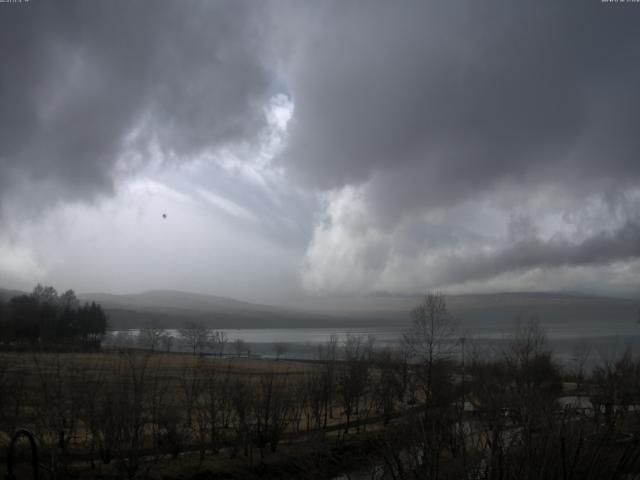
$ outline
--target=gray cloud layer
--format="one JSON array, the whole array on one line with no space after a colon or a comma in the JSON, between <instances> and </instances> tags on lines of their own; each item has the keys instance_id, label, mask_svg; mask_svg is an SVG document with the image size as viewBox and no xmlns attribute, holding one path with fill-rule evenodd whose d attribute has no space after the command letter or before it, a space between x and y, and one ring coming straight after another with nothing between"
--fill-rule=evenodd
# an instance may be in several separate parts
<instances>
[{"instance_id":1,"label":"gray cloud layer","mask_svg":"<svg viewBox=\"0 0 640 480\"><path fill-rule=\"evenodd\" d=\"M640 93L640 34L637 5L571 1L479 2L187 2L34 2L1 5L0 40L4 46L0 86L0 214L14 208L39 209L59 202L92 200L101 194L118 196L115 186L159 160L183 163L240 148L234 162L202 170L201 177L163 178L166 184L234 217L235 234L270 254L263 236L296 252L290 264L303 263L302 282L311 290L417 290L507 278L534 272L574 271L573 283L584 268L624 285L625 292L639 290L627 278L639 269L640 221ZM276 134L264 111L277 92L292 100L293 119ZM261 159L270 133L279 137L276 163ZM320 195L322 208L314 213L314 193ZM237 174L244 160L254 170Z\"/></svg>"},{"instance_id":2,"label":"gray cloud layer","mask_svg":"<svg viewBox=\"0 0 640 480\"><path fill-rule=\"evenodd\" d=\"M403 257L402 246L420 244L425 231L442 230L442 224L423 218L434 212L443 214L466 203L469 219L487 196L502 213L501 229L513 211L548 217L557 211L565 229L586 229L588 236L561 234L555 242L546 241L533 230L518 244L484 240L492 254L478 253L478 245L464 241L469 232L459 226L448 230L449 246L460 246L454 255L442 251L442 261L423 265L423 277L416 273L416 286L441 286L525 270L594 266L637 258L638 250L633 248L640 219L634 193L640 184L640 137L635 133L640 122L640 79L638 11L629 5L617 7L597 2L420 2L398 5L381 2L364 6L334 2L315 9L301 8L294 12L294 36L304 29L310 33L291 55L289 70L296 110L289 146L281 160L298 179L321 189L342 189L347 185L361 185L358 214L336 216L331 208L308 253L307 279L314 287L331 289L331 278L341 274L328 266L346 241L352 244L343 250L363 261L344 268L361 269L364 277L373 277L366 286L376 285L376 275L386 288L395 288L389 273L397 263L419 263L419 253L437 255L442 246L423 243L420 252ZM628 216L617 219L620 236L608 237L597 224L583 225L587 200L596 197L616 208L628 193L635 198ZM544 212L527 205L540 191L554 191ZM394 277L401 283L403 273L397 270ZM367 225L361 234L353 225Z\"/></svg>"},{"instance_id":3,"label":"gray cloud layer","mask_svg":"<svg viewBox=\"0 0 640 480\"><path fill-rule=\"evenodd\" d=\"M411 185L401 199L404 205L421 189L429 203L446 203L472 194L503 179L524 182L557 176L577 184L599 177L638 178L640 137L635 134L640 114L638 45L637 12L594 2L412 2L400 6L384 2L362 5L335 2L318 12L305 7L293 15L298 35L304 24L310 38L292 44L301 46L291 62L291 86L297 109L285 162L309 183L327 188L365 181L376 171L395 172L420 166L418 185ZM405 186L410 178L400 179Z\"/></svg>"},{"instance_id":4,"label":"gray cloud layer","mask_svg":"<svg viewBox=\"0 0 640 480\"><path fill-rule=\"evenodd\" d=\"M437 278L444 284L453 284L484 279L515 271L524 271L534 268L544 268L597 266L640 257L640 225L628 223L614 232L599 233L579 243L573 243L564 238L556 238L546 241L534 237L530 237L517 241L503 250L492 254L459 256L450 256L442 259L442 270Z\"/></svg>"},{"instance_id":5,"label":"gray cloud layer","mask_svg":"<svg viewBox=\"0 0 640 480\"><path fill-rule=\"evenodd\" d=\"M240 2L128 2L120 1L104 3L72 2L34 2L27 4L3 6L0 22L0 40L5 46L0 76L0 166L2 171L0 195L13 185L19 189L26 180L47 189L45 204L53 196L90 198L97 192L111 192L115 163L127 149L134 148L143 153L153 139L168 153L183 156L205 149L251 138L264 122L262 110L271 81L260 54L261 33L256 20L255 6Z\"/></svg>"}]
</instances>

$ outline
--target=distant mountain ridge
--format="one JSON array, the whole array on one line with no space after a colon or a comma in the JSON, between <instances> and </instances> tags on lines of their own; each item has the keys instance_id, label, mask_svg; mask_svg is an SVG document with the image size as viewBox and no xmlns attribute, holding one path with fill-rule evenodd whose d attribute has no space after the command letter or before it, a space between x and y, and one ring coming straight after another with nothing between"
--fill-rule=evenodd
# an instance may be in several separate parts
<instances>
[{"instance_id":1,"label":"distant mountain ridge","mask_svg":"<svg viewBox=\"0 0 640 480\"><path fill-rule=\"evenodd\" d=\"M16 296L27 294L28 293L23 291L12 289L8 289L0 288L0 300L8 301L10 299Z\"/></svg>"},{"instance_id":2,"label":"distant mountain ridge","mask_svg":"<svg viewBox=\"0 0 640 480\"><path fill-rule=\"evenodd\" d=\"M101 304L108 314L113 328L141 328L151 323L167 328L179 328L187 320L198 321L212 328L285 328L315 326L322 324L333 326L339 324L339 320L325 314L302 311L290 310L273 306L253 303L226 297L170 290L153 290L136 294L117 295L98 293L87 293L77 295L83 301L95 301Z\"/></svg>"},{"instance_id":3,"label":"distant mountain ridge","mask_svg":"<svg viewBox=\"0 0 640 480\"><path fill-rule=\"evenodd\" d=\"M268 305L256 304L227 297L170 290L152 290L136 294L127 294L119 295L99 293L88 293L78 294L79 298L98 302L107 307L129 307L188 310L196 312L225 311L231 312L242 311L266 311L279 312L284 310Z\"/></svg>"},{"instance_id":4,"label":"distant mountain ridge","mask_svg":"<svg viewBox=\"0 0 640 480\"><path fill-rule=\"evenodd\" d=\"M372 295L356 297L319 298L310 308L285 308L248 302L226 297L171 290L153 290L136 294L124 294L86 293L77 295L82 302L94 301L102 305L109 318L111 329L142 328L152 323L163 328L178 328L188 320L199 321L211 328L342 328L378 326L401 326L410 324L410 311L422 298L418 295ZM451 316L469 325L491 321L507 322L535 317L546 323L558 321L610 321L636 322L640 313L640 300L587 295L546 292L498 292L500 293L447 295L447 303ZM6 301L13 296L28 293L15 290L0 289L0 297Z\"/></svg>"}]
</instances>

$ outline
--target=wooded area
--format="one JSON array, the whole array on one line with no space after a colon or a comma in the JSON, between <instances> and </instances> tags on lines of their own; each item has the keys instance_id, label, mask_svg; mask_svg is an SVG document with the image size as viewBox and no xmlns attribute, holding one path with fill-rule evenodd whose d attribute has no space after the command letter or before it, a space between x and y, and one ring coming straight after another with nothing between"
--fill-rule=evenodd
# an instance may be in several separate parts
<instances>
[{"instance_id":1,"label":"wooded area","mask_svg":"<svg viewBox=\"0 0 640 480\"><path fill-rule=\"evenodd\" d=\"M59 295L54 287L37 285L30 295L21 295L13 297L5 304L0 299L0 344L6 349L17 349L37 346L48 348L99 349L101 338L106 333L107 319L100 305L94 303L81 305L72 289Z\"/></svg>"}]
</instances>

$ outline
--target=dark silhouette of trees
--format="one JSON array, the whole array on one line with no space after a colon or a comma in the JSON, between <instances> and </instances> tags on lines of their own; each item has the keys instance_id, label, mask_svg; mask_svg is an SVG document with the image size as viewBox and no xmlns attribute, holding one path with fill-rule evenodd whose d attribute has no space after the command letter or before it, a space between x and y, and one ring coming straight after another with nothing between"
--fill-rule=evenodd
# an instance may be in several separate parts
<instances>
[{"instance_id":1,"label":"dark silhouette of trees","mask_svg":"<svg viewBox=\"0 0 640 480\"><path fill-rule=\"evenodd\" d=\"M30 295L22 295L11 298L6 305L0 306L0 341L5 345L17 345L81 344L88 346L99 347L100 341L106 331L107 323L107 318L100 305L94 302L90 304L86 303L81 306L72 289L68 290L59 296L53 287L37 285Z\"/></svg>"}]
</instances>

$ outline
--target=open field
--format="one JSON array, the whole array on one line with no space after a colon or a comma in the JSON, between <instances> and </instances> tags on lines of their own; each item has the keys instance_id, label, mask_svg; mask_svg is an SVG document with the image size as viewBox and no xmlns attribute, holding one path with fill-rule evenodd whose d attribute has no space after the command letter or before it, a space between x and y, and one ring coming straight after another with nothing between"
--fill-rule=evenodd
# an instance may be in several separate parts
<instances>
[{"instance_id":1,"label":"open field","mask_svg":"<svg viewBox=\"0 0 640 480\"><path fill-rule=\"evenodd\" d=\"M0 356L2 399L2 441L8 443L12 432L21 427L35 433L44 455L55 454L59 469L84 476L97 475L132 477L151 474L159 468L165 473L174 470L183 472L208 466L230 470L283 461L283 454L276 455L279 444L286 440L288 451L299 449L296 458L305 458L306 445L310 441L316 444L319 438L337 438L350 428L360 431L368 422L380 422L382 418L375 418L373 400L356 399L357 405L352 403L346 415L336 399L339 362L320 363L197 356L181 354L151 354L134 350L104 353L5 353ZM327 383L327 370L332 379ZM364 390L355 394L363 397Z\"/></svg>"}]
</instances>

